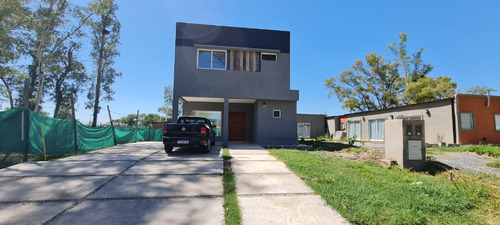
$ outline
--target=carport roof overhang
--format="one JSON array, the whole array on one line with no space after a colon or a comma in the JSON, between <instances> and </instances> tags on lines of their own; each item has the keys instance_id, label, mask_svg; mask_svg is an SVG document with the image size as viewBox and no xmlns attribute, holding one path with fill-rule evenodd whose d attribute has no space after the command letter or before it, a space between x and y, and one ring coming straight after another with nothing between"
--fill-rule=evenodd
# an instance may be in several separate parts
<instances>
[{"instance_id":1,"label":"carport roof overhang","mask_svg":"<svg viewBox=\"0 0 500 225\"><path fill-rule=\"evenodd\" d=\"M182 101L187 102L201 102L220 103L224 103L224 98L219 98L199 97L189 97L183 96L182 98L181 96ZM229 103L240 103L251 104L255 103L256 99L245 99L229 98Z\"/></svg>"}]
</instances>

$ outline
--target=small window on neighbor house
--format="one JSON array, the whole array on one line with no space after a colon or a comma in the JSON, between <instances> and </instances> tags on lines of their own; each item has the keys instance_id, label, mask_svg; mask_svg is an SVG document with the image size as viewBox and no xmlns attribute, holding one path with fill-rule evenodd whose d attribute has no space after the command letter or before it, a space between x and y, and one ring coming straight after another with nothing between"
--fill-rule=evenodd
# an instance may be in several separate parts
<instances>
[{"instance_id":1,"label":"small window on neighbor house","mask_svg":"<svg viewBox=\"0 0 500 225\"><path fill-rule=\"evenodd\" d=\"M500 114L496 114L494 115L495 125L495 131L500 131Z\"/></svg>"},{"instance_id":2,"label":"small window on neighbor house","mask_svg":"<svg viewBox=\"0 0 500 225\"><path fill-rule=\"evenodd\" d=\"M262 53L261 55L261 59L263 60L270 61L277 61L277 54L275 53Z\"/></svg>"},{"instance_id":3,"label":"small window on neighbor house","mask_svg":"<svg viewBox=\"0 0 500 225\"><path fill-rule=\"evenodd\" d=\"M473 113L460 113L460 118L461 130L474 130L474 120Z\"/></svg>"},{"instance_id":4,"label":"small window on neighbor house","mask_svg":"<svg viewBox=\"0 0 500 225\"><path fill-rule=\"evenodd\" d=\"M273 118L281 118L281 110L273 110Z\"/></svg>"},{"instance_id":5,"label":"small window on neighbor house","mask_svg":"<svg viewBox=\"0 0 500 225\"><path fill-rule=\"evenodd\" d=\"M225 70L226 68L226 51L220 50L205 50L200 49L198 52L197 64L197 68L208 69L216 69Z\"/></svg>"},{"instance_id":6,"label":"small window on neighbor house","mask_svg":"<svg viewBox=\"0 0 500 225\"><path fill-rule=\"evenodd\" d=\"M340 122L340 130L345 130L345 123L344 122Z\"/></svg>"}]
</instances>

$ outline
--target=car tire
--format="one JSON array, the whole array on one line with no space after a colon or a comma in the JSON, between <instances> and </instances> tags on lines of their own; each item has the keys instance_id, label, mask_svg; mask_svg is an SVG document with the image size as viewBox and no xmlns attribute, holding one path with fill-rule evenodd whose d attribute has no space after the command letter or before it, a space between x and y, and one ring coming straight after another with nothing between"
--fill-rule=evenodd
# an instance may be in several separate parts
<instances>
[{"instance_id":1,"label":"car tire","mask_svg":"<svg viewBox=\"0 0 500 225\"><path fill-rule=\"evenodd\" d=\"M210 151L211 146L211 142L210 139L207 143L207 146L202 147L203 154L204 153L209 153Z\"/></svg>"},{"instance_id":2,"label":"car tire","mask_svg":"<svg viewBox=\"0 0 500 225\"><path fill-rule=\"evenodd\" d=\"M167 154L172 152L173 151L173 147L171 146L165 145L164 147L165 151Z\"/></svg>"}]
</instances>

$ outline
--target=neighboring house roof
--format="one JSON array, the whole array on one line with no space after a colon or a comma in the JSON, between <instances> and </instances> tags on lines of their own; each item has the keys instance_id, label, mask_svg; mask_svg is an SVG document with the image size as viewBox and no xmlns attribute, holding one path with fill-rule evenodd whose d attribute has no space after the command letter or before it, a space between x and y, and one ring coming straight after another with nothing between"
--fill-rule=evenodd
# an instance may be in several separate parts
<instances>
[{"instance_id":1,"label":"neighboring house roof","mask_svg":"<svg viewBox=\"0 0 500 225\"><path fill-rule=\"evenodd\" d=\"M177 31L176 40L176 46L186 46L193 47L196 45L213 45L246 48L253 48L277 50L283 53L290 53L290 32L284 31L258 29L246 28L241 28L222 26L207 25L184 23L178 22L176 27Z\"/></svg>"},{"instance_id":2,"label":"neighboring house roof","mask_svg":"<svg viewBox=\"0 0 500 225\"><path fill-rule=\"evenodd\" d=\"M423 106L428 105L432 105L437 103L441 103L450 102L452 105L455 98L449 98L445 99L439 100L434 101L416 104L402 106L390 108L374 110L371 111L359 112L341 115L347 117L364 115L371 114L383 113L397 111L402 110L406 110L412 108L420 108Z\"/></svg>"}]
</instances>

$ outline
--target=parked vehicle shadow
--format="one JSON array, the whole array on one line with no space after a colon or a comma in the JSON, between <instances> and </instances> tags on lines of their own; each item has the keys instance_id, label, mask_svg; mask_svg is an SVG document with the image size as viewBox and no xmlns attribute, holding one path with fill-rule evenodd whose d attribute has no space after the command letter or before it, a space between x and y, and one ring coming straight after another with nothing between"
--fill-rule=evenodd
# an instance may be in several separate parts
<instances>
[{"instance_id":1,"label":"parked vehicle shadow","mask_svg":"<svg viewBox=\"0 0 500 225\"><path fill-rule=\"evenodd\" d=\"M171 157L182 157L199 155L216 154L220 154L222 147L223 146L217 145L213 145L215 146L211 146L210 151L209 153L205 153L204 154L203 149L195 147L178 147L174 148L172 152L168 153L167 155Z\"/></svg>"}]
</instances>

